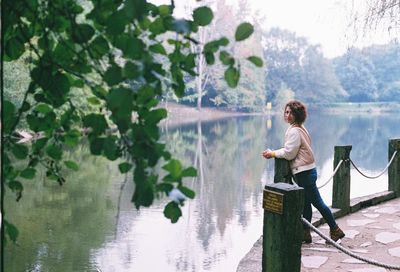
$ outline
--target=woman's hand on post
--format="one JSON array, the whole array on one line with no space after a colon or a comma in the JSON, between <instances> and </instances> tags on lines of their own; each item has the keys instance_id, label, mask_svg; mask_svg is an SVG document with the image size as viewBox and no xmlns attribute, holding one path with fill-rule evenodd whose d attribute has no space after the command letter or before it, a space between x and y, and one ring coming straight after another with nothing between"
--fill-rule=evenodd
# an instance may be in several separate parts
<instances>
[{"instance_id":1,"label":"woman's hand on post","mask_svg":"<svg viewBox=\"0 0 400 272\"><path fill-rule=\"evenodd\" d=\"M275 157L275 152L269 149L265 149L267 150L264 150L262 154L264 158L269 159Z\"/></svg>"}]
</instances>

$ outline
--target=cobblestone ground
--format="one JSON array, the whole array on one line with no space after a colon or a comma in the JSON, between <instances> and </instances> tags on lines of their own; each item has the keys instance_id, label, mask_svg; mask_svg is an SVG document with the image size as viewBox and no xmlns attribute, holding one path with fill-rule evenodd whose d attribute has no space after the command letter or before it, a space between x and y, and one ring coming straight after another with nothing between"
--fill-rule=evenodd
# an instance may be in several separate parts
<instances>
[{"instance_id":1,"label":"cobblestone ground","mask_svg":"<svg viewBox=\"0 0 400 272\"><path fill-rule=\"evenodd\" d=\"M361 210L357 212L338 219L337 222L346 234L346 237L339 241L340 245L363 257L387 264L400 266L400 197L393 200ZM383 272L396 271L381 267L375 266L353 258L340 251L331 245L325 244L325 241L312 231L313 241L311 244L302 244L302 263L301 272L312 272L316 271L323 272ZM259 239L254 245L250 252L241 261L236 272L261 272L262 246L262 239ZM328 225L324 224L319 227L319 230L328 235L329 231Z\"/></svg>"},{"instance_id":2,"label":"cobblestone ground","mask_svg":"<svg viewBox=\"0 0 400 272\"><path fill-rule=\"evenodd\" d=\"M340 244L361 256L383 263L393 265L400 266L400 199L395 199L376 206L371 207L341 218L336 221L346 234L346 237L341 240ZM376 272L395 271L384 268L368 264L353 258L347 255L330 245L325 244L325 241L313 231L313 243L302 246L302 272L322 271ZM329 227L325 224L318 228L324 233L329 234Z\"/></svg>"}]
</instances>

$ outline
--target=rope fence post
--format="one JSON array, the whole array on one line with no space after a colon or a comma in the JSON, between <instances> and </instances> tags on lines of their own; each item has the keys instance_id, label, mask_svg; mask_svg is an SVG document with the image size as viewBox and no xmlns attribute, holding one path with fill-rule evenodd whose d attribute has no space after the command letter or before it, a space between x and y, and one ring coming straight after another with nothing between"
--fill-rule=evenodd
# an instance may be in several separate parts
<instances>
[{"instance_id":1,"label":"rope fence post","mask_svg":"<svg viewBox=\"0 0 400 272\"><path fill-rule=\"evenodd\" d=\"M340 209L343 214L347 214L350 210L350 153L352 148L351 144L347 146L334 146L334 170L341 160L344 161L333 178L332 206L334 208Z\"/></svg>"},{"instance_id":2,"label":"rope fence post","mask_svg":"<svg viewBox=\"0 0 400 272\"><path fill-rule=\"evenodd\" d=\"M274 169L274 183L282 182L287 183L291 183L291 171L289 163L289 161L285 159L275 158Z\"/></svg>"},{"instance_id":3,"label":"rope fence post","mask_svg":"<svg viewBox=\"0 0 400 272\"><path fill-rule=\"evenodd\" d=\"M397 153L388 169L388 189L389 191L393 191L395 193L396 197L400 197L400 139L389 139L388 151L389 161L395 152L397 151Z\"/></svg>"},{"instance_id":4,"label":"rope fence post","mask_svg":"<svg viewBox=\"0 0 400 272\"><path fill-rule=\"evenodd\" d=\"M262 269L263 272L300 272L301 268L301 248L303 232L303 225L301 221L304 199L304 195L303 188L286 183L280 182L270 184L265 187L263 194L264 222L263 223L263 238Z\"/></svg>"}]
</instances>

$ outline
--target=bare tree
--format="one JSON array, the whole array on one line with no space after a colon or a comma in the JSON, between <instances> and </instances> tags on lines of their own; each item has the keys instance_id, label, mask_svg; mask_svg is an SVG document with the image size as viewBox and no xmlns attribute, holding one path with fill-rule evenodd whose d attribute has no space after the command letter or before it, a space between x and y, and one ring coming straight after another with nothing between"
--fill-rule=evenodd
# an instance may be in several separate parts
<instances>
[{"instance_id":1,"label":"bare tree","mask_svg":"<svg viewBox=\"0 0 400 272\"><path fill-rule=\"evenodd\" d=\"M367 0L365 3L365 10L354 10L354 25L361 24L364 31L364 34L370 31L377 31L386 30L392 36L397 39L399 38L400 30L400 0ZM355 0L353 0L353 6L355 6Z\"/></svg>"}]
</instances>

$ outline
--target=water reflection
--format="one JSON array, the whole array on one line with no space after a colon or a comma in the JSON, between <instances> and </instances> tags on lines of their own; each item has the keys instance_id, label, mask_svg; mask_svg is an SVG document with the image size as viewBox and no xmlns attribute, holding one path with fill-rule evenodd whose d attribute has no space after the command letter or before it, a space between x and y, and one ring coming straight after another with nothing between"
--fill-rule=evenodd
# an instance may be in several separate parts
<instances>
[{"instance_id":1,"label":"water reflection","mask_svg":"<svg viewBox=\"0 0 400 272\"><path fill-rule=\"evenodd\" d=\"M61 187L55 182L45 179L45 174L41 173L37 180L24 182L24 197L16 203L14 195L7 192L4 201L5 216L18 227L20 234L17 245L9 243L5 249L4 264L5 271L89 271L91 266L90 261L91 250L101 246L104 242L105 238L113 227L114 222L111 220L114 215L112 200L115 197L110 190L112 183L110 178L115 169L109 168L107 161L89 156L88 148L82 147L71 155L71 159L78 161L81 167L81 171L67 174L67 183Z\"/></svg>"},{"instance_id":2,"label":"water reflection","mask_svg":"<svg viewBox=\"0 0 400 272\"><path fill-rule=\"evenodd\" d=\"M15 203L11 195L6 195L5 206L7 217L19 226L21 233L19 245L8 245L5 258L7 271L97 271L177 271L235 271L238 263L262 233L262 177L265 182L273 180L273 160L263 160L260 153L267 147L280 147L286 127L281 116L255 117L233 118L212 122L197 123L178 127L162 127L164 139L174 156L182 160L184 166L195 165L199 174L197 178L185 180L185 184L196 191L196 199L187 201L183 209L183 217L174 225L164 218L162 211L168 200L160 199L149 209L134 210L130 200L134 189L131 176L120 176L116 166L98 158L92 158L83 150L76 151L70 155L80 159L82 172L72 173L67 185L60 187L41 178L25 185L25 194L20 203ZM326 115L312 112L306 125L312 137L321 183L331 176L333 169L333 151L335 145L352 145L351 159L369 173L380 172L387 164L388 138L400 138L400 128L394 116L364 116ZM375 181L367 181L352 171L352 197L385 190L387 186L387 174ZM332 184L328 184L320 191L327 203L331 203Z\"/></svg>"}]
</instances>

